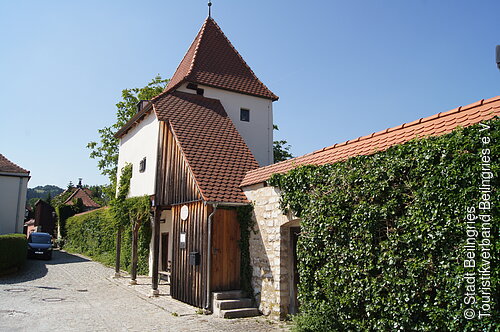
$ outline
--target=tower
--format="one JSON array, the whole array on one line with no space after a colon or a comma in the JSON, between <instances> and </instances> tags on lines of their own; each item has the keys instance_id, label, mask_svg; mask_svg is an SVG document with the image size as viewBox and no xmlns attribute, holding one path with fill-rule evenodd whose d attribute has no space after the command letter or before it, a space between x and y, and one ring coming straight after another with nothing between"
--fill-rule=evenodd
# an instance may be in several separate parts
<instances>
[{"instance_id":1,"label":"tower","mask_svg":"<svg viewBox=\"0 0 500 332\"><path fill-rule=\"evenodd\" d=\"M188 50L164 92L180 91L200 95L219 100L240 134L258 162L261 167L273 163L273 121L272 102L279 98L261 82L227 38L214 20L209 15Z\"/></svg>"}]
</instances>

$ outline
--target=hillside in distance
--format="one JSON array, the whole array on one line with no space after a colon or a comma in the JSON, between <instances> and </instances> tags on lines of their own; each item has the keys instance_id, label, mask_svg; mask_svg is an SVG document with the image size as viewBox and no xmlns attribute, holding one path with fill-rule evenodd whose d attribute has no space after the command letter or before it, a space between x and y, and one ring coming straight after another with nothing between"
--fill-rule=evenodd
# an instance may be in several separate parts
<instances>
[{"instance_id":1,"label":"hillside in distance","mask_svg":"<svg viewBox=\"0 0 500 332\"><path fill-rule=\"evenodd\" d=\"M50 193L50 197L52 198L58 195L64 191L64 189L54 185L47 185L43 186L39 186L32 188L28 188L27 193L27 199L28 203L32 198L46 200L48 199Z\"/></svg>"}]
</instances>

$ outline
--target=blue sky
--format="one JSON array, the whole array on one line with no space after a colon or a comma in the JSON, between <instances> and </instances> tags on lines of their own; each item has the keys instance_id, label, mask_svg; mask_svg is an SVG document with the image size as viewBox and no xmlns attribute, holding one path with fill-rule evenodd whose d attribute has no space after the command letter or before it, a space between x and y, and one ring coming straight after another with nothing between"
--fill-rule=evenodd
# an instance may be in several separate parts
<instances>
[{"instance_id":1,"label":"blue sky","mask_svg":"<svg viewBox=\"0 0 500 332\"><path fill-rule=\"evenodd\" d=\"M275 138L289 140L294 155L301 155L337 143L500 94L500 73L495 64L495 45L500 44L500 1L399 1L307 1L263 0L243 1L213 0L213 17L260 79L281 98L274 105L275 122L281 128ZM174 1L161 0L125 1L53 1L0 1L0 98L0 153L31 172L30 187L47 184L63 186L81 177L86 184L103 184L107 182L97 168L97 161L88 158L87 142L98 139L97 130L114 122L115 105L120 99L122 89L143 86L158 73L166 78L172 75L207 15L206 0Z\"/></svg>"}]
</instances>

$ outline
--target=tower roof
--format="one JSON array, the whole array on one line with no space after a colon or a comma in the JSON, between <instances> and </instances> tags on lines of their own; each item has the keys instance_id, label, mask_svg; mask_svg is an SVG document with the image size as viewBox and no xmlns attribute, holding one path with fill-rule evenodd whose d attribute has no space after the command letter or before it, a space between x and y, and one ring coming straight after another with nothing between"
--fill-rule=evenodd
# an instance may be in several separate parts
<instances>
[{"instance_id":1,"label":"tower roof","mask_svg":"<svg viewBox=\"0 0 500 332\"><path fill-rule=\"evenodd\" d=\"M210 17L208 17L188 50L164 92L174 91L180 84L187 82L196 83L245 94L256 96L273 100L277 100L279 98L265 86L256 76L227 38L214 20Z\"/></svg>"}]
</instances>

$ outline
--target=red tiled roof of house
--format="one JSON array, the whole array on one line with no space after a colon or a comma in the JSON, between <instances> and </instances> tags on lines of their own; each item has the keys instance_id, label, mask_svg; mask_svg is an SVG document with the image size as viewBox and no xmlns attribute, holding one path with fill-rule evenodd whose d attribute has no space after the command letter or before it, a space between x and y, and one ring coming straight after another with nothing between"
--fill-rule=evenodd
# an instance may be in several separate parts
<instances>
[{"instance_id":1,"label":"red tiled roof of house","mask_svg":"<svg viewBox=\"0 0 500 332\"><path fill-rule=\"evenodd\" d=\"M0 172L9 173L25 173L26 177L30 172L27 170L22 168L16 164L9 160L4 156L0 153Z\"/></svg>"},{"instance_id":2,"label":"red tiled roof of house","mask_svg":"<svg viewBox=\"0 0 500 332\"><path fill-rule=\"evenodd\" d=\"M174 135L200 189L203 199L210 202L243 203L249 202L239 186L248 170L257 168L258 164L253 155L228 116L219 100L208 98L198 95L176 91L164 95L154 102L154 109L160 121L167 121L170 125Z\"/></svg>"},{"instance_id":3,"label":"red tiled roof of house","mask_svg":"<svg viewBox=\"0 0 500 332\"><path fill-rule=\"evenodd\" d=\"M261 97L277 101L278 97L267 88L256 76L227 38L214 20L208 17L178 67L175 73L165 89L164 93L171 92L184 82L191 82L255 96Z\"/></svg>"},{"instance_id":4,"label":"red tiled roof of house","mask_svg":"<svg viewBox=\"0 0 500 332\"><path fill-rule=\"evenodd\" d=\"M73 200L76 199L81 198L84 206L88 208L98 208L101 206L93 200L87 191L89 189L75 188L74 192L68 198L64 203L64 204L69 205L74 205Z\"/></svg>"},{"instance_id":5,"label":"red tiled roof of house","mask_svg":"<svg viewBox=\"0 0 500 332\"><path fill-rule=\"evenodd\" d=\"M448 133L458 126L466 127L492 118L500 115L500 96L486 100L482 100L475 103L431 116L365 136L328 147L305 155L253 170L249 171L240 186L247 186L263 182L269 179L273 173L284 173L298 166L307 164L322 165L344 160L357 155L367 155L387 149L391 146L404 143L418 137L437 136Z\"/></svg>"}]
</instances>

